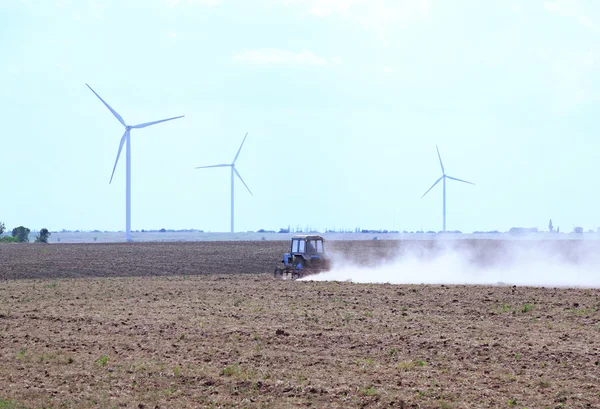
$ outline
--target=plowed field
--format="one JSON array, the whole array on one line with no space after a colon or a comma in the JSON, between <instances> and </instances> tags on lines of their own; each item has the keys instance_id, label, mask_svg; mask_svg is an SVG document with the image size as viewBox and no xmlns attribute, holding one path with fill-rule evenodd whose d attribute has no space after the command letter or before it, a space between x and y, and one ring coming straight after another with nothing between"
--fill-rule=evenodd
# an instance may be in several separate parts
<instances>
[{"instance_id":1,"label":"plowed field","mask_svg":"<svg viewBox=\"0 0 600 409\"><path fill-rule=\"evenodd\" d=\"M218 274L252 274L271 273L280 262L284 252L289 251L289 242L277 241L240 241L218 242L168 242L69 244L0 244L0 279L41 278L110 277ZM327 250L334 255L334 264L377 265L387 260L409 253L423 259L429 259L450 247L463 253L471 263L483 266L510 262L510 252L516 248L522 252L533 251L542 252L547 255L558 255L563 259L576 264L583 258L595 257L600 267L600 241L559 240L555 241L518 241L486 240L428 241L355 240L326 242Z\"/></svg>"},{"instance_id":2,"label":"plowed field","mask_svg":"<svg viewBox=\"0 0 600 409\"><path fill-rule=\"evenodd\" d=\"M282 408L291 407L338 408L361 407L428 408L501 407L530 408L600 408L600 290L512 287L364 284L329 282L275 282L269 274L288 244L281 242L229 242L225 243L174 243L0 246L0 408L81 407L189 408L196 407ZM329 243L336 253L364 252L367 265L398 252L398 243L370 242ZM473 252L476 263L503 254L496 243L483 243ZM581 255L582 248L572 246L563 251L575 260ZM424 253L437 251L432 243Z\"/></svg>"}]
</instances>

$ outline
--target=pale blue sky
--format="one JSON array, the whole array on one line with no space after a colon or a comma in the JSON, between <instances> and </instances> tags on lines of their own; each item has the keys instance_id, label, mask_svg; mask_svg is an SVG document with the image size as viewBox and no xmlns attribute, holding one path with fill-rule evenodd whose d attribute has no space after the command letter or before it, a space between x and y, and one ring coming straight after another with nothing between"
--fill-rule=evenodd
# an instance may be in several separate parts
<instances>
[{"instance_id":1,"label":"pale blue sky","mask_svg":"<svg viewBox=\"0 0 600 409\"><path fill-rule=\"evenodd\" d=\"M11 228L21 223L31 228L124 230L124 156L120 161L112 186L108 183L123 128L85 85L86 81L131 124L186 114L186 118L132 132L132 229L199 228L208 231L229 230L229 169L193 170L197 166L231 162L246 130L249 135L237 167L255 195L251 196L236 183L236 231L292 226L421 229L441 230L441 184L423 199L419 198L441 174L435 150L438 143L448 174L477 184L448 183L448 229L467 231L529 226L546 228L549 217L565 231L578 224L590 229L600 225L598 114L600 98L600 2L578 0L412 0L123 0L0 0L0 109L2 113L0 218Z\"/></svg>"}]
</instances>

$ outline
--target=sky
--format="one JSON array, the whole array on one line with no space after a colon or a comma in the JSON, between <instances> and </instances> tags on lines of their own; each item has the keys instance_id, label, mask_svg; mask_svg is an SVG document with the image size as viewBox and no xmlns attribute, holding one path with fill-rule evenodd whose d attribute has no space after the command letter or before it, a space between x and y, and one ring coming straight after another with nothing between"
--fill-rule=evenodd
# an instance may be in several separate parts
<instances>
[{"instance_id":1,"label":"sky","mask_svg":"<svg viewBox=\"0 0 600 409\"><path fill-rule=\"evenodd\" d=\"M249 135L235 165L254 195L235 180L235 231L288 227L436 230L442 229L442 184L420 198L442 173L435 148L439 147L447 175L473 182L475 186L452 181L447 184L447 229L464 231L507 230L512 226L547 228L549 219L563 231L600 226L598 109L600 100L600 2L591 0L87 0L0 0L0 219L10 228L21 224L33 229L123 230L125 226L125 156L121 155L112 184L108 184L124 128L85 86L86 82L131 125L181 115L182 119L132 131L132 230L200 228L208 232L230 230L230 169L198 169L194 167L232 162L246 131Z\"/></svg>"}]
</instances>

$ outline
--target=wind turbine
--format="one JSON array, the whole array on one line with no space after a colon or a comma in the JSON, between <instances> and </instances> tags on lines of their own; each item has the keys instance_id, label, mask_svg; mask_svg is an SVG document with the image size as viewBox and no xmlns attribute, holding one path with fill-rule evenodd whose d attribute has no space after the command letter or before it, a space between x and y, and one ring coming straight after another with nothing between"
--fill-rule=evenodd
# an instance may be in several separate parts
<instances>
[{"instance_id":1,"label":"wind turbine","mask_svg":"<svg viewBox=\"0 0 600 409\"><path fill-rule=\"evenodd\" d=\"M196 167L196 169L214 168L223 167L231 167L231 233L234 233L234 173L239 178L251 195L253 195L251 191L235 167L235 164L239 156L244 143L249 132L247 132L231 164L221 164L208 166Z\"/></svg>"},{"instance_id":2,"label":"wind turbine","mask_svg":"<svg viewBox=\"0 0 600 409\"><path fill-rule=\"evenodd\" d=\"M465 183L474 185L474 183L463 180L453 177L446 175L444 167L438 148L436 144L436 148L442 172L442 176L429 188L421 198L422 198L431 190L441 181L443 180L443 231L446 232L446 179L449 179Z\"/></svg>"},{"instance_id":3,"label":"wind turbine","mask_svg":"<svg viewBox=\"0 0 600 409\"><path fill-rule=\"evenodd\" d=\"M125 128L125 132L121 138L117 155L109 183L109 185L112 181L123 146L126 142L126 240L131 242L131 150L130 133L131 129L141 129L149 126L184 117L180 116L136 125L127 125L123 118L111 107L86 83L86 85L100 100L116 118Z\"/></svg>"}]
</instances>

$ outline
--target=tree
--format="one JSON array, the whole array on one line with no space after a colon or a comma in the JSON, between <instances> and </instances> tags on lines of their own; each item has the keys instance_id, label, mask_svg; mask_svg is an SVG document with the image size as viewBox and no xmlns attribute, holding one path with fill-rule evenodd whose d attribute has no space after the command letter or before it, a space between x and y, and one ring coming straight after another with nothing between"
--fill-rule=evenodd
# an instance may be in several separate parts
<instances>
[{"instance_id":1,"label":"tree","mask_svg":"<svg viewBox=\"0 0 600 409\"><path fill-rule=\"evenodd\" d=\"M0 235L4 233L6 228L4 222L1 222L0 220Z\"/></svg>"},{"instance_id":2,"label":"tree","mask_svg":"<svg viewBox=\"0 0 600 409\"><path fill-rule=\"evenodd\" d=\"M36 238L35 242L40 243L48 243L48 240L51 234L46 228L42 228L40 231L40 233Z\"/></svg>"},{"instance_id":3,"label":"tree","mask_svg":"<svg viewBox=\"0 0 600 409\"><path fill-rule=\"evenodd\" d=\"M30 229L27 228L23 226L15 227L12 231L12 236L16 238L18 242L29 242L29 237Z\"/></svg>"}]
</instances>

